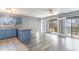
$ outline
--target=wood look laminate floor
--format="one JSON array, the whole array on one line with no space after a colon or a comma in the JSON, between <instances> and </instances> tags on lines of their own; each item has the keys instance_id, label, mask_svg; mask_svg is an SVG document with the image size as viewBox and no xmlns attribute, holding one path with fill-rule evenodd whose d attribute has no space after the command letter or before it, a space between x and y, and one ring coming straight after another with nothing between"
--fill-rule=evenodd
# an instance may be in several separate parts
<instances>
[{"instance_id":1,"label":"wood look laminate floor","mask_svg":"<svg viewBox=\"0 0 79 59\"><path fill-rule=\"evenodd\" d=\"M36 34L32 34L32 38L30 42L28 44L24 44L21 42L20 41L17 37L10 38L2 40L0 40L0 51L79 51L79 39L74 39L73 37L73 39L69 37L65 37L57 35L46 33L34 33Z\"/></svg>"},{"instance_id":2,"label":"wood look laminate floor","mask_svg":"<svg viewBox=\"0 0 79 59\"><path fill-rule=\"evenodd\" d=\"M13 37L15 38L10 38L2 40L0 40L0 51L28 51L29 50L27 46L26 46L22 43L21 43L17 37Z\"/></svg>"}]
</instances>

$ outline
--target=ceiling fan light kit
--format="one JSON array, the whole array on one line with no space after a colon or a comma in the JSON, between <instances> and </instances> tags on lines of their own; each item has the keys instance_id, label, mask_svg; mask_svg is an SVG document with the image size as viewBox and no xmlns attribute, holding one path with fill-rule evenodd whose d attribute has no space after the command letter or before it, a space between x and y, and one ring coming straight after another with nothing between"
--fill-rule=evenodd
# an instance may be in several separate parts
<instances>
[{"instance_id":1,"label":"ceiling fan light kit","mask_svg":"<svg viewBox=\"0 0 79 59\"><path fill-rule=\"evenodd\" d=\"M2 8L1 7L0 12L10 13L14 13L15 11L15 9L11 8Z\"/></svg>"}]
</instances>

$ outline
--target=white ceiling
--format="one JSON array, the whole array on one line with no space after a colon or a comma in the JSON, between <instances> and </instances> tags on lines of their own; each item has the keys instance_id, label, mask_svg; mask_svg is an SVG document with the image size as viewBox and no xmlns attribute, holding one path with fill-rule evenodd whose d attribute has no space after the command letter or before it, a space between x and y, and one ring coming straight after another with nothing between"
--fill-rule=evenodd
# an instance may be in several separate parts
<instances>
[{"instance_id":1,"label":"white ceiling","mask_svg":"<svg viewBox=\"0 0 79 59\"><path fill-rule=\"evenodd\" d=\"M13 13L17 14L21 14L23 15L30 16L40 18L48 16L50 16L50 14L48 10L48 8L15 8L15 12ZM64 13L70 12L74 11L79 10L79 8L52 8L53 10L53 15Z\"/></svg>"}]
</instances>

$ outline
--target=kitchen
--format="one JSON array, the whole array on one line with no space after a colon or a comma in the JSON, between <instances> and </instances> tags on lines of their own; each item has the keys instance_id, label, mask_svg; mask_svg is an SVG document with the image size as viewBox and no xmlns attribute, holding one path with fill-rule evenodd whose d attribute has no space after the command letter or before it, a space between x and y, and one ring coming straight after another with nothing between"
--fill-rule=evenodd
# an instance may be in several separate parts
<instances>
[{"instance_id":1,"label":"kitchen","mask_svg":"<svg viewBox=\"0 0 79 59\"><path fill-rule=\"evenodd\" d=\"M8 39L15 38L16 36L17 40L18 40L24 44L30 43L29 42L31 39L31 29L27 27L24 25L22 25L22 16L20 15L10 14L6 13L2 13L1 15L0 13L0 41L5 40L6 41Z\"/></svg>"}]
</instances>

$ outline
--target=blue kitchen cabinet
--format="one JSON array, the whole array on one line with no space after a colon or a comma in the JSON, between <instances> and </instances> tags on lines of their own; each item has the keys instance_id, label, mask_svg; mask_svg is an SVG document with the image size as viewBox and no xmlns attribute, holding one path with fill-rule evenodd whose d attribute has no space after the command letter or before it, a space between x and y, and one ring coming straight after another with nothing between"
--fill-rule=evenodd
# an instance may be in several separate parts
<instances>
[{"instance_id":1,"label":"blue kitchen cabinet","mask_svg":"<svg viewBox=\"0 0 79 59\"><path fill-rule=\"evenodd\" d=\"M31 41L31 30L29 29L25 30L18 30L18 37L20 40L22 42L26 44L29 43L30 39Z\"/></svg>"},{"instance_id":2,"label":"blue kitchen cabinet","mask_svg":"<svg viewBox=\"0 0 79 59\"><path fill-rule=\"evenodd\" d=\"M0 29L0 41L2 39L6 39L7 38L16 36L16 29Z\"/></svg>"},{"instance_id":3,"label":"blue kitchen cabinet","mask_svg":"<svg viewBox=\"0 0 79 59\"><path fill-rule=\"evenodd\" d=\"M22 17L18 16L16 16L16 24L21 24L22 22Z\"/></svg>"},{"instance_id":4,"label":"blue kitchen cabinet","mask_svg":"<svg viewBox=\"0 0 79 59\"><path fill-rule=\"evenodd\" d=\"M3 30L5 29L0 29L0 40L5 38L6 36L6 31Z\"/></svg>"},{"instance_id":5,"label":"blue kitchen cabinet","mask_svg":"<svg viewBox=\"0 0 79 59\"><path fill-rule=\"evenodd\" d=\"M7 29L7 37L12 37L16 36L16 29Z\"/></svg>"},{"instance_id":6,"label":"blue kitchen cabinet","mask_svg":"<svg viewBox=\"0 0 79 59\"><path fill-rule=\"evenodd\" d=\"M16 21L15 18L14 18L10 16L3 16L5 17L1 17L0 22L0 24L7 25L15 24Z\"/></svg>"}]
</instances>

